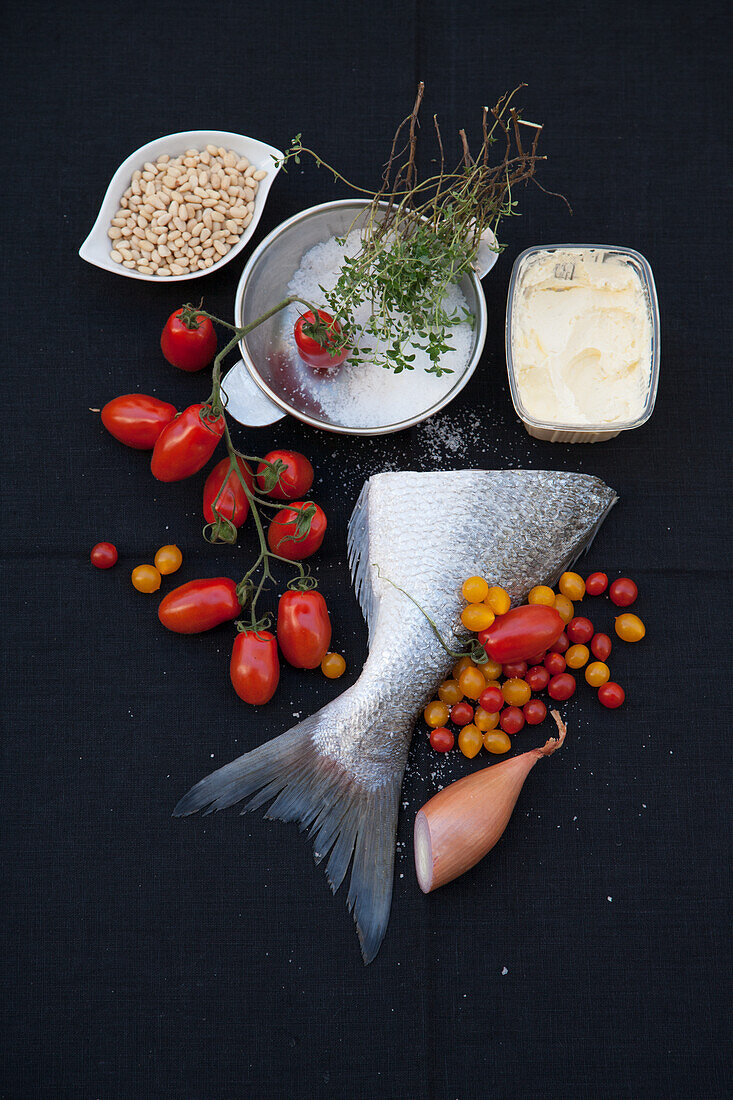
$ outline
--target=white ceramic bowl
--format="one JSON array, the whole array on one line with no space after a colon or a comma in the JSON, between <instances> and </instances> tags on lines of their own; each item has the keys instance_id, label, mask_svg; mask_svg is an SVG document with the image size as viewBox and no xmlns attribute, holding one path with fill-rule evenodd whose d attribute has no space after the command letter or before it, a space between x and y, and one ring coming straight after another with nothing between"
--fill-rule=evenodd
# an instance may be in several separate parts
<instances>
[{"instance_id":1,"label":"white ceramic bowl","mask_svg":"<svg viewBox=\"0 0 733 1100\"><path fill-rule=\"evenodd\" d=\"M139 148L122 163L113 176L107 189L94 226L79 250L79 255L89 263L122 276L149 282L171 283L191 280L217 271L240 253L252 236L259 222L272 183L279 169L275 162L282 158L282 152L271 146L243 135L225 131L194 130L175 133L158 138ZM260 181L252 219L240 238L227 254L209 268L180 275L161 276L145 274L117 263L109 255L113 245L106 233L118 209L120 199L130 183L133 172L162 155L178 156L190 148L204 149L207 144L225 147L246 158L259 169L264 169L268 175Z\"/></svg>"}]
</instances>

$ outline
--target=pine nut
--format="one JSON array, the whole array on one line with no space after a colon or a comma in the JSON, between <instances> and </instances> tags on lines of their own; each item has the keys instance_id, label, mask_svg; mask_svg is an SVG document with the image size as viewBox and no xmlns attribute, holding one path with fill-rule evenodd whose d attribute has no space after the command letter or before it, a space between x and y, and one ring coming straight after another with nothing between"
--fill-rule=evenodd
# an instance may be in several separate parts
<instances>
[{"instance_id":1,"label":"pine nut","mask_svg":"<svg viewBox=\"0 0 733 1100\"><path fill-rule=\"evenodd\" d=\"M124 266L129 269L135 267L137 263L133 260L123 260L123 266Z\"/></svg>"},{"instance_id":2,"label":"pine nut","mask_svg":"<svg viewBox=\"0 0 733 1100\"><path fill-rule=\"evenodd\" d=\"M214 249L221 255L225 255L229 250L228 246L220 241L215 241L214 245Z\"/></svg>"},{"instance_id":3,"label":"pine nut","mask_svg":"<svg viewBox=\"0 0 733 1100\"><path fill-rule=\"evenodd\" d=\"M112 249L109 254L110 256L115 262L120 263L123 261L123 257L121 253L116 249Z\"/></svg>"},{"instance_id":4,"label":"pine nut","mask_svg":"<svg viewBox=\"0 0 733 1100\"><path fill-rule=\"evenodd\" d=\"M267 175L267 171L263 169L259 169L253 173L253 178L258 181L264 179Z\"/></svg>"},{"instance_id":5,"label":"pine nut","mask_svg":"<svg viewBox=\"0 0 733 1100\"><path fill-rule=\"evenodd\" d=\"M140 264L138 266L138 271L145 274L153 274L154 272L152 266Z\"/></svg>"},{"instance_id":6,"label":"pine nut","mask_svg":"<svg viewBox=\"0 0 733 1100\"><path fill-rule=\"evenodd\" d=\"M161 154L157 159L156 163L159 165L163 164L167 164L170 160L170 156L167 154Z\"/></svg>"},{"instance_id":7,"label":"pine nut","mask_svg":"<svg viewBox=\"0 0 733 1100\"><path fill-rule=\"evenodd\" d=\"M204 225L199 235L199 239L203 242L207 241L211 236L211 230L210 226Z\"/></svg>"},{"instance_id":8,"label":"pine nut","mask_svg":"<svg viewBox=\"0 0 733 1100\"><path fill-rule=\"evenodd\" d=\"M205 258L212 257L215 253L215 249L212 247L202 249L202 256Z\"/></svg>"},{"instance_id":9,"label":"pine nut","mask_svg":"<svg viewBox=\"0 0 733 1100\"><path fill-rule=\"evenodd\" d=\"M170 269L174 274L179 275L184 273L184 270L182 266L172 261L169 265Z\"/></svg>"},{"instance_id":10,"label":"pine nut","mask_svg":"<svg viewBox=\"0 0 733 1100\"><path fill-rule=\"evenodd\" d=\"M170 276L171 272L169 267L159 267L157 274L161 276Z\"/></svg>"},{"instance_id":11,"label":"pine nut","mask_svg":"<svg viewBox=\"0 0 733 1100\"><path fill-rule=\"evenodd\" d=\"M112 240L116 240L122 236L121 230L117 227L112 226L108 231L107 236Z\"/></svg>"}]
</instances>

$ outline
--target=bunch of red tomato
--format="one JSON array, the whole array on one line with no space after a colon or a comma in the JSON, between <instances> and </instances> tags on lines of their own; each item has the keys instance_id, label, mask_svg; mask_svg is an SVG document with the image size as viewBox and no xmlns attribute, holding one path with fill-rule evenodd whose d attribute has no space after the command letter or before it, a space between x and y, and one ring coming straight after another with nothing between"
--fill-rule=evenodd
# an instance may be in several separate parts
<instances>
[{"instance_id":1,"label":"bunch of red tomato","mask_svg":"<svg viewBox=\"0 0 733 1100\"><path fill-rule=\"evenodd\" d=\"M621 706L626 697L623 688L611 680L607 660L613 646L609 635L596 632L591 619L575 615L574 602L587 595L601 595L608 589L611 601L620 607L628 607L637 599L637 586L628 578L619 578L609 586L606 574L594 573L585 580L578 573L566 572L560 577L558 594L544 584L531 589L527 604L510 610L509 594L497 586L492 587L481 577L468 578L461 589L468 603L461 616L465 626L476 633L489 659L481 665L465 656L453 667L452 678L441 683L437 697L423 711L433 749L445 753L454 747L455 737L447 722L458 728L458 747L470 759L484 747L491 753L505 753L511 746L510 737L526 726L542 723L548 711L544 701L531 696L545 691L553 701L566 701L576 690L576 678L566 670L585 668L585 680L598 690L599 701L610 710ZM644 637L645 627L637 615L626 613L616 617L615 630L620 639L634 643Z\"/></svg>"}]
</instances>

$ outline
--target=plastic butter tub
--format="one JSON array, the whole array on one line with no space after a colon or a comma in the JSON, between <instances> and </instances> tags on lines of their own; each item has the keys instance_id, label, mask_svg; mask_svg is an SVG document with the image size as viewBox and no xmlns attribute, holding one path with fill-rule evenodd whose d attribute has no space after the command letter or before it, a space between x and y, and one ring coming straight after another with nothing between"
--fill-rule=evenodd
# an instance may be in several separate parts
<instances>
[{"instance_id":1,"label":"plastic butter tub","mask_svg":"<svg viewBox=\"0 0 733 1100\"><path fill-rule=\"evenodd\" d=\"M515 260L509 288L506 321L506 355L509 384L514 407L530 435L551 442L586 443L605 441L645 423L653 412L658 384L660 356L659 312L654 280L648 260L632 249L610 246L561 244L529 248Z\"/></svg>"}]
</instances>

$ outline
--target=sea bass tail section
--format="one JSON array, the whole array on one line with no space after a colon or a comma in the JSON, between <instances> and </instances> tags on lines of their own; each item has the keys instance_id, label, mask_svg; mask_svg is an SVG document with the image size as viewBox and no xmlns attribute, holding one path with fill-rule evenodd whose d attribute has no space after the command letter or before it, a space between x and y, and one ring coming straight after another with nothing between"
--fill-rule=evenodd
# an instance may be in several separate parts
<instances>
[{"instance_id":1,"label":"sea bass tail section","mask_svg":"<svg viewBox=\"0 0 733 1100\"><path fill-rule=\"evenodd\" d=\"M242 813L259 808L274 798L265 816L269 819L296 822L313 837L316 863L327 858L325 871L334 894L352 865L347 904L355 920L365 964L371 962L379 950L389 919L393 882L395 838L402 771L377 786L367 786L322 752L314 742L313 734L331 719L328 712L335 706L331 703L299 725L215 771L195 785L176 805L173 816L185 816L200 811L207 813L226 808L249 798Z\"/></svg>"}]
</instances>

